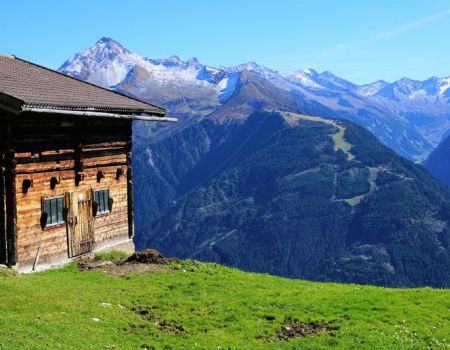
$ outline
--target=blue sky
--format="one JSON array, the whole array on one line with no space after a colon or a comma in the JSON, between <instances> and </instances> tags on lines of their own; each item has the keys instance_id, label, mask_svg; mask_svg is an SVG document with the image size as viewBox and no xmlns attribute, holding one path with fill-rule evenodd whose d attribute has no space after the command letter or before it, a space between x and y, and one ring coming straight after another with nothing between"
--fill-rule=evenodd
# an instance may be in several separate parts
<instances>
[{"instance_id":1,"label":"blue sky","mask_svg":"<svg viewBox=\"0 0 450 350\"><path fill-rule=\"evenodd\" d=\"M176 54L184 59L195 56L202 62L215 66L234 65L248 61L254 61L283 72L309 67L322 71L327 70L357 83L364 83L382 79L391 81L407 76L416 79L425 79L431 76L450 76L450 1L446 0L302 0L229 0L225 1L199 0L144 1L136 0L119 1L115 0L66 1L46 0L3 0L0 27L0 53L12 54L56 69L71 55L88 47L104 36L112 37L133 51L150 58L160 58Z\"/></svg>"}]
</instances>

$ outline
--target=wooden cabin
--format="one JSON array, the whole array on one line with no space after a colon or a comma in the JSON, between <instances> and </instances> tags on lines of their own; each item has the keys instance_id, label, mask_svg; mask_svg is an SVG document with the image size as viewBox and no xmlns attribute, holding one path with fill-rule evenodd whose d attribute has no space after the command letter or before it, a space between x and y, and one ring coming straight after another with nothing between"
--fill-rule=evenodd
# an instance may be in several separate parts
<instances>
[{"instance_id":1,"label":"wooden cabin","mask_svg":"<svg viewBox=\"0 0 450 350\"><path fill-rule=\"evenodd\" d=\"M43 266L59 263L88 252L106 249L133 249L133 194L131 161L133 120L162 121L172 121L165 117L165 110L158 107L59 73L12 56L0 56L0 263L23 270L34 269L38 263Z\"/></svg>"}]
</instances>

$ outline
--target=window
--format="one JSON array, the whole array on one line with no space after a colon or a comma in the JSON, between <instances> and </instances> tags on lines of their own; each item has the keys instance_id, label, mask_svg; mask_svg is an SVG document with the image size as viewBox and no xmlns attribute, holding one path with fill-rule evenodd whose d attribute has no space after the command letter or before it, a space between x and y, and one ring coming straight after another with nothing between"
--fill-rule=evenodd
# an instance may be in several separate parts
<instances>
[{"instance_id":1,"label":"window","mask_svg":"<svg viewBox=\"0 0 450 350\"><path fill-rule=\"evenodd\" d=\"M63 202L63 197L56 197L58 198L45 199L44 202L44 210L47 215L46 226L46 227L58 225L64 223L63 208L64 207Z\"/></svg>"},{"instance_id":2,"label":"window","mask_svg":"<svg viewBox=\"0 0 450 350\"><path fill-rule=\"evenodd\" d=\"M110 212L109 205L109 192L108 188L103 190L95 191L94 194L94 199L98 206L97 211L97 215L102 214L108 213Z\"/></svg>"}]
</instances>

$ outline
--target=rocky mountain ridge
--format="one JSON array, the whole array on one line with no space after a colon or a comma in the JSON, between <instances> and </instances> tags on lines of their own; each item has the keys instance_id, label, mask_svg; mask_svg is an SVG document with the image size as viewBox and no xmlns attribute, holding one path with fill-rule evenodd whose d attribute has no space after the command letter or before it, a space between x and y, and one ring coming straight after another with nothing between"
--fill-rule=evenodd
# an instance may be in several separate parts
<instances>
[{"instance_id":1,"label":"rocky mountain ridge","mask_svg":"<svg viewBox=\"0 0 450 350\"><path fill-rule=\"evenodd\" d=\"M351 120L370 130L384 143L403 156L416 160L424 159L450 128L450 78L431 78L423 82L406 79L391 83L381 81L360 86L327 72L320 73L312 69L306 69L287 74L282 74L254 62L247 63L233 67L215 68L201 63L195 58L184 61L175 55L165 59L145 58L129 50L111 38L102 38L94 45L66 61L59 70L66 74L156 103L168 108L170 113L183 121L223 113L229 103L234 105L231 117L243 119L248 115L248 107L239 112L233 97L243 100L241 92L248 83L253 84L252 93L245 96L245 105L255 110L263 106L268 109L276 109L280 106L267 96L285 96L287 110L316 115L341 118ZM265 89L262 93L256 87L255 81Z\"/></svg>"}]
</instances>

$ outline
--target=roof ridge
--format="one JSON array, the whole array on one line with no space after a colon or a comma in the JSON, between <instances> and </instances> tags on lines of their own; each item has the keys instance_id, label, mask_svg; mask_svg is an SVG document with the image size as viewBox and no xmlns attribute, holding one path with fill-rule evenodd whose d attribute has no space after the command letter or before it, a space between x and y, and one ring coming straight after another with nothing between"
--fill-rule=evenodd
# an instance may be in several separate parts
<instances>
[{"instance_id":1,"label":"roof ridge","mask_svg":"<svg viewBox=\"0 0 450 350\"><path fill-rule=\"evenodd\" d=\"M26 60L13 55L0 55L0 56L7 57L11 59L16 59L26 63L46 70L82 83L87 84L92 86L121 96L138 102L143 103L151 107L161 110L161 114L166 115L166 110L158 106L139 99L124 94L113 90L108 89L103 87L74 77L69 75L67 75L58 71Z\"/></svg>"}]
</instances>

